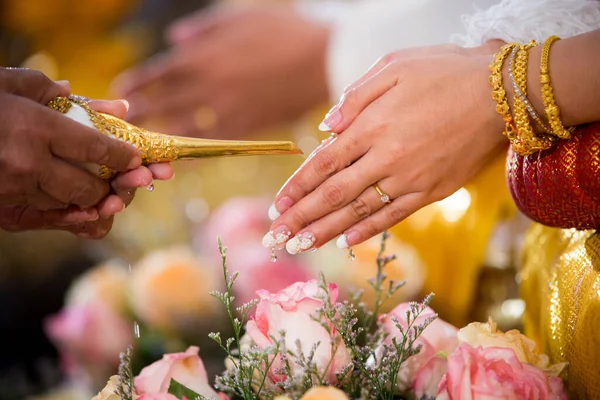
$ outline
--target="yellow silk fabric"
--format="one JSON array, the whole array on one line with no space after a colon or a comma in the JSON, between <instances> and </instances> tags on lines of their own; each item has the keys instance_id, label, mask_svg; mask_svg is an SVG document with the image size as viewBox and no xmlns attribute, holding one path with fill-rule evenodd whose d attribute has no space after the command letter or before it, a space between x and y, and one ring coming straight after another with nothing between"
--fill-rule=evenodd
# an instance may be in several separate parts
<instances>
[{"instance_id":1,"label":"yellow silk fabric","mask_svg":"<svg viewBox=\"0 0 600 400\"><path fill-rule=\"evenodd\" d=\"M525 321L526 335L536 339L553 362L569 362L568 382L571 399L600 399L600 238L595 231L562 230L535 224L529 232L526 240L521 279L521 294L527 305Z\"/></svg>"},{"instance_id":2,"label":"yellow silk fabric","mask_svg":"<svg viewBox=\"0 0 600 400\"><path fill-rule=\"evenodd\" d=\"M470 197L470 203L462 216L457 219L447 209L457 206L443 201L428 206L393 228L391 232L402 241L415 247L427 270L423 289L423 293L436 293L432 306L441 317L459 327L468 324L468 315L474 300L476 285L485 254L486 249L492 230L500 218L501 214L510 215L516 211L505 182L505 156L501 155L475 178L472 183L465 187Z\"/></svg>"}]
</instances>

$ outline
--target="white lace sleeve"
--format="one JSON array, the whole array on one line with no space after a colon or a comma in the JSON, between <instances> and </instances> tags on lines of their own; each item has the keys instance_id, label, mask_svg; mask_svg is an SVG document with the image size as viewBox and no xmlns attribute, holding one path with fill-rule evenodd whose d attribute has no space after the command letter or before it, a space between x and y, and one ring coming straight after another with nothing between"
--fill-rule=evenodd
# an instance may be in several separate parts
<instances>
[{"instance_id":1,"label":"white lace sleeve","mask_svg":"<svg viewBox=\"0 0 600 400\"><path fill-rule=\"evenodd\" d=\"M504 0L486 10L480 10L474 14L462 17L466 30L466 34L457 34L452 36L452 41L457 44L468 47L478 46L487 41L494 39L500 39L506 42L525 42L533 39L542 42L551 35L557 35L561 37L570 37L600 28L600 1L596 0Z\"/></svg>"}]
</instances>

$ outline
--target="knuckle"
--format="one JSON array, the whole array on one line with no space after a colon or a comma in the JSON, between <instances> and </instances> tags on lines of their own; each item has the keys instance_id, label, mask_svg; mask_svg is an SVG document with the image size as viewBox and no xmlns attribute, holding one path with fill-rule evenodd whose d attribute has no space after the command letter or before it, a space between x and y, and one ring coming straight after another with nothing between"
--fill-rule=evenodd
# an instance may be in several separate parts
<instances>
[{"instance_id":1,"label":"knuckle","mask_svg":"<svg viewBox=\"0 0 600 400\"><path fill-rule=\"evenodd\" d=\"M351 202L350 206L350 210L352 214L356 219L361 220L367 217L371 214L371 208L363 199L359 197Z\"/></svg>"},{"instance_id":2,"label":"knuckle","mask_svg":"<svg viewBox=\"0 0 600 400\"><path fill-rule=\"evenodd\" d=\"M109 155L109 150L107 142L104 137L99 134L93 133L91 136L87 146L87 160L102 163L106 162Z\"/></svg>"},{"instance_id":3,"label":"knuckle","mask_svg":"<svg viewBox=\"0 0 600 400\"><path fill-rule=\"evenodd\" d=\"M24 211L24 207L5 207L0 212L0 228L6 231L11 232L17 232L22 230L21 225L21 219Z\"/></svg>"},{"instance_id":4,"label":"knuckle","mask_svg":"<svg viewBox=\"0 0 600 400\"><path fill-rule=\"evenodd\" d=\"M337 171L337 163L336 159L332 153L327 151L321 151L314 157L314 161L315 169L316 173L321 176L329 176Z\"/></svg>"},{"instance_id":5,"label":"knuckle","mask_svg":"<svg viewBox=\"0 0 600 400\"><path fill-rule=\"evenodd\" d=\"M322 188L321 193L322 191L322 196L329 206L337 209L343 205L345 200L344 191L340 184L336 183L325 183Z\"/></svg>"},{"instance_id":6,"label":"knuckle","mask_svg":"<svg viewBox=\"0 0 600 400\"><path fill-rule=\"evenodd\" d=\"M97 204L101 200L105 193L95 185L88 184L84 184L73 188L70 193L68 197L68 202L75 204L81 207L89 207Z\"/></svg>"},{"instance_id":7,"label":"knuckle","mask_svg":"<svg viewBox=\"0 0 600 400\"><path fill-rule=\"evenodd\" d=\"M399 222L403 220L407 217L408 217L409 213L405 207L393 203L388 206L387 207L387 212L389 219L395 223Z\"/></svg>"}]
</instances>

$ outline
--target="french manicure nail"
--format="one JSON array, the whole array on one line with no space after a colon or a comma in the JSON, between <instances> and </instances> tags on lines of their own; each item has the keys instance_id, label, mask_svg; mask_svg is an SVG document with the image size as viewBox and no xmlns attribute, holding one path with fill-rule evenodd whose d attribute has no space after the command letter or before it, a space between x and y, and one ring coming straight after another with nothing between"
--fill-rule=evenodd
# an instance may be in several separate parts
<instances>
[{"instance_id":1,"label":"french manicure nail","mask_svg":"<svg viewBox=\"0 0 600 400\"><path fill-rule=\"evenodd\" d=\"M269 208L268 214L269 218L273 221L277 219L283 213L289 209L295 203L292 199L286 196L280 199Z\"/></svg>"},{"instance_id":2,"label":"french manicure nail","mask_svg":"<svg viewBox=\"0 0 600 400\"><path fill-rule=\"evenodd\" d=\"M291 232L287 226L281 226L269 232L262 238L262 244L264 247L278 250L282 250L287 242L291 236Z\"/></svg>"},{"instance_id":3,"label":"french manicure nail","mask_svg":"<svg viewBox=\"0 0 600 400\"><path fill-rule=\"evenodd\" d=\"M327 113L324 119L319 126L320 131L330 131L338 125L342 121L342 117L341 113L339 109L339 105L336 105Z\"/></svg>"},{"instance_id":4,"label":"french manicure nail","mask_svg":"<svg viewBox=\"0 0 600 400\"><path fill-rule=\"evenodd\" d=\"M339 237L338 238L336 242L336 246L341 249L345 249L350 247L354 245L360 240L359 235L359 233L355 231L350 231L343 234Z\"/></svg>"},{"instance_id":5,"label":"french manicure nail","mask_svg":"<svg viewBox=\"0 0 600 400\"><path fill-rule=\"evenodd\" d=\"M122 100L118 100L123 103L126 109L126 111L129 111L130 106L128 101L124 99L120 99Z\"/></svg>"},{"instance_id":6,"label":"french manicure nail","mask_svg":"<svg viewBox=\"0 0 600 400\"><path fill-rule=\"evenodd\" d=\"M336 246L341 249L345 249L349 247L347 241L346 236L345 234L341 234L343 235L339 236L336 242Z\"/></svg>"},{"instance_id":7,"label":"french manicure nail","mask_svg":"<svg viewBox=\"0 0 600 400\"><path fill-rule=\"evenodd\" d=\"M331 131L331 129L324 120L323 123L322 121L318 127L318 128L320 131L327 132Z\"/></svg>"},{"instance_id":8,"label":"french manicure nail","mask_svg":"<svg viewBox=\"0 0 600 400\"><path fill-rule=\"evenodd\" d=\"M55 81L56 84L60 84L59 85L69 89L70 91L70 82L67 80L58 80L60 81Z\"/></svg>"},{"instance_id":9,"label":"french manicure nail","mask_svg":"<svg viewBox=\"0 0 600 400\"><path fill-rule=\"evenodd\" d=\"M286 249L289 254L294 255L305 251L313 248L314 244L316 240L314 236L311 232L305 232L295 236L286 243Z\"/></svg>"},{"instance_id":10,"label":"french manicure nail","mask_svg":"<svg viewBox=\"0 0 600 400\"><path fill-rule=\"evenodd\" d=\"M281 215L278 211L275 206L275 204L273 204L269 207L268 214L269 218L271 221L275 221Z\"/></svg>"}]
</instances>

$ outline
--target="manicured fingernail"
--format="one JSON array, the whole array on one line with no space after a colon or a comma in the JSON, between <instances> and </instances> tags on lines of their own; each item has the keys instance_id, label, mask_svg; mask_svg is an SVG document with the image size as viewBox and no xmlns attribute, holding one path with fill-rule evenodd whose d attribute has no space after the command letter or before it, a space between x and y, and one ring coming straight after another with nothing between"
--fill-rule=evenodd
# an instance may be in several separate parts
<instances>
[{"instance_id":1,"label":"manicured fingernail","mask_svg":"<svg viewBox=\"0 0 600 400\"><path fill-rule=\"evenodd\" d=\"M281 215L277 210L274 203L269 207L268 214L268 215L271 221L275 221Z\"/></svg>"},{"instance_id":2,"label":"manicured fingernail","mask_svg":"<svg viewBox=\"0 0 600 400\"><path fill-rule=\"evenodd\" d=\"M336 242L336 246L341 249L345 249L350 247L354 245L360 240L358 232L352 231L350 231L343 234L339 237L338 238Z\"/></svg>"},{"instance_id":3,"label":"manicured fingernail","mask_svg":"<svg viewBox=\"0 0 600 400\"><path fill-rule=\"evenodd\" d=\"M120 99L119 101L121 101L124 105L126 109L126 111L129 111L129 108L130 106L128 101L124 99Z\"/></svg>"},{"instance_id":4,"label":"manicured fingernail","mask_svg":"<svg viewBox=\"0 0 600 400\"><path fill-rule=\"evenodd\" d=\"M292 199L286 196L280 199L269 208L268 213L269 218L273 221L277 219L283 213L289 209L294 203Z\"/></svg>"},{"instance_id":5,"label":"manicured fingernail","mask_svg":"<svg viewBox=\"0 0 600 400\"><path fill-rule=\"evenodd\" d=\"M66 88L70 90L70 82L67 80L61 80L59 81L55 81L55 83Z\"/></svg>"},{"instance_id":6,"label":"manicured fingernail","mask_svg":"<svg viewBox=\"0 0 600 400\"><path fill-rule=\"evenodd\" d=\"M327 125L327 123L323 121L323 123L322 121L318 127L319 130L324 132L328 132L332 129Z\"/></svg>"},{"instance_id":7,"label":"manicured fingernail","mask_svg":"<svg viewBox=\"0 0 600 400\"><path fill-rule=\"evenodd\" d=\"M293 255L312 249L316 240L314 236L311 232L305 232L295 236L286 243L286 249L289 254Z\"/></svg>"},{"instance_id":8,"label":"manicured fingernail","mask_svg":"<svg viewBox=\"0 0 600 400\"><path fill-rule=\"evenodd\" d=\"M140 156L134 156L131 160L127 168L129 169L127 170L132 170L137 168L142 164L142 160Z\"/></svg>"},{"instance_id":9,"label":"manicured fingernail","mask_svg":"<svg viewBox=\"0 0 600 400\"><path fill-rule=\"evenodd\" d=\"M262 241L262 245L267 248L270 248L278 250L282 250L289 239L291 235L291 232L287 226L281 226L269 232L263 237Z\"/></svg>"},{"instance_id":10,"label":"manicured fingernail","mask_svg":"<svg viewBox=\"0 0 600 400\"><path fill-rule=\"evenodd\" d=\"M347 241L346 236L345 234L341 234L343 235L339 236L336 242L336 246L341 249L345 249L349 247Z\"/></svg>"},{"instance_id":11,"label":"manicured fingernail","mask_svg":"<svg viewBox=\"0 0 600 400\"><path fill-rule=\"evenodd\" d=\"M339 109L339 105L336 105L328 112L323 121L319 126L319 130L324 131L330 131L336 127L341 121L342 117L341 113Z\"/></svg>"}]
</instances>

